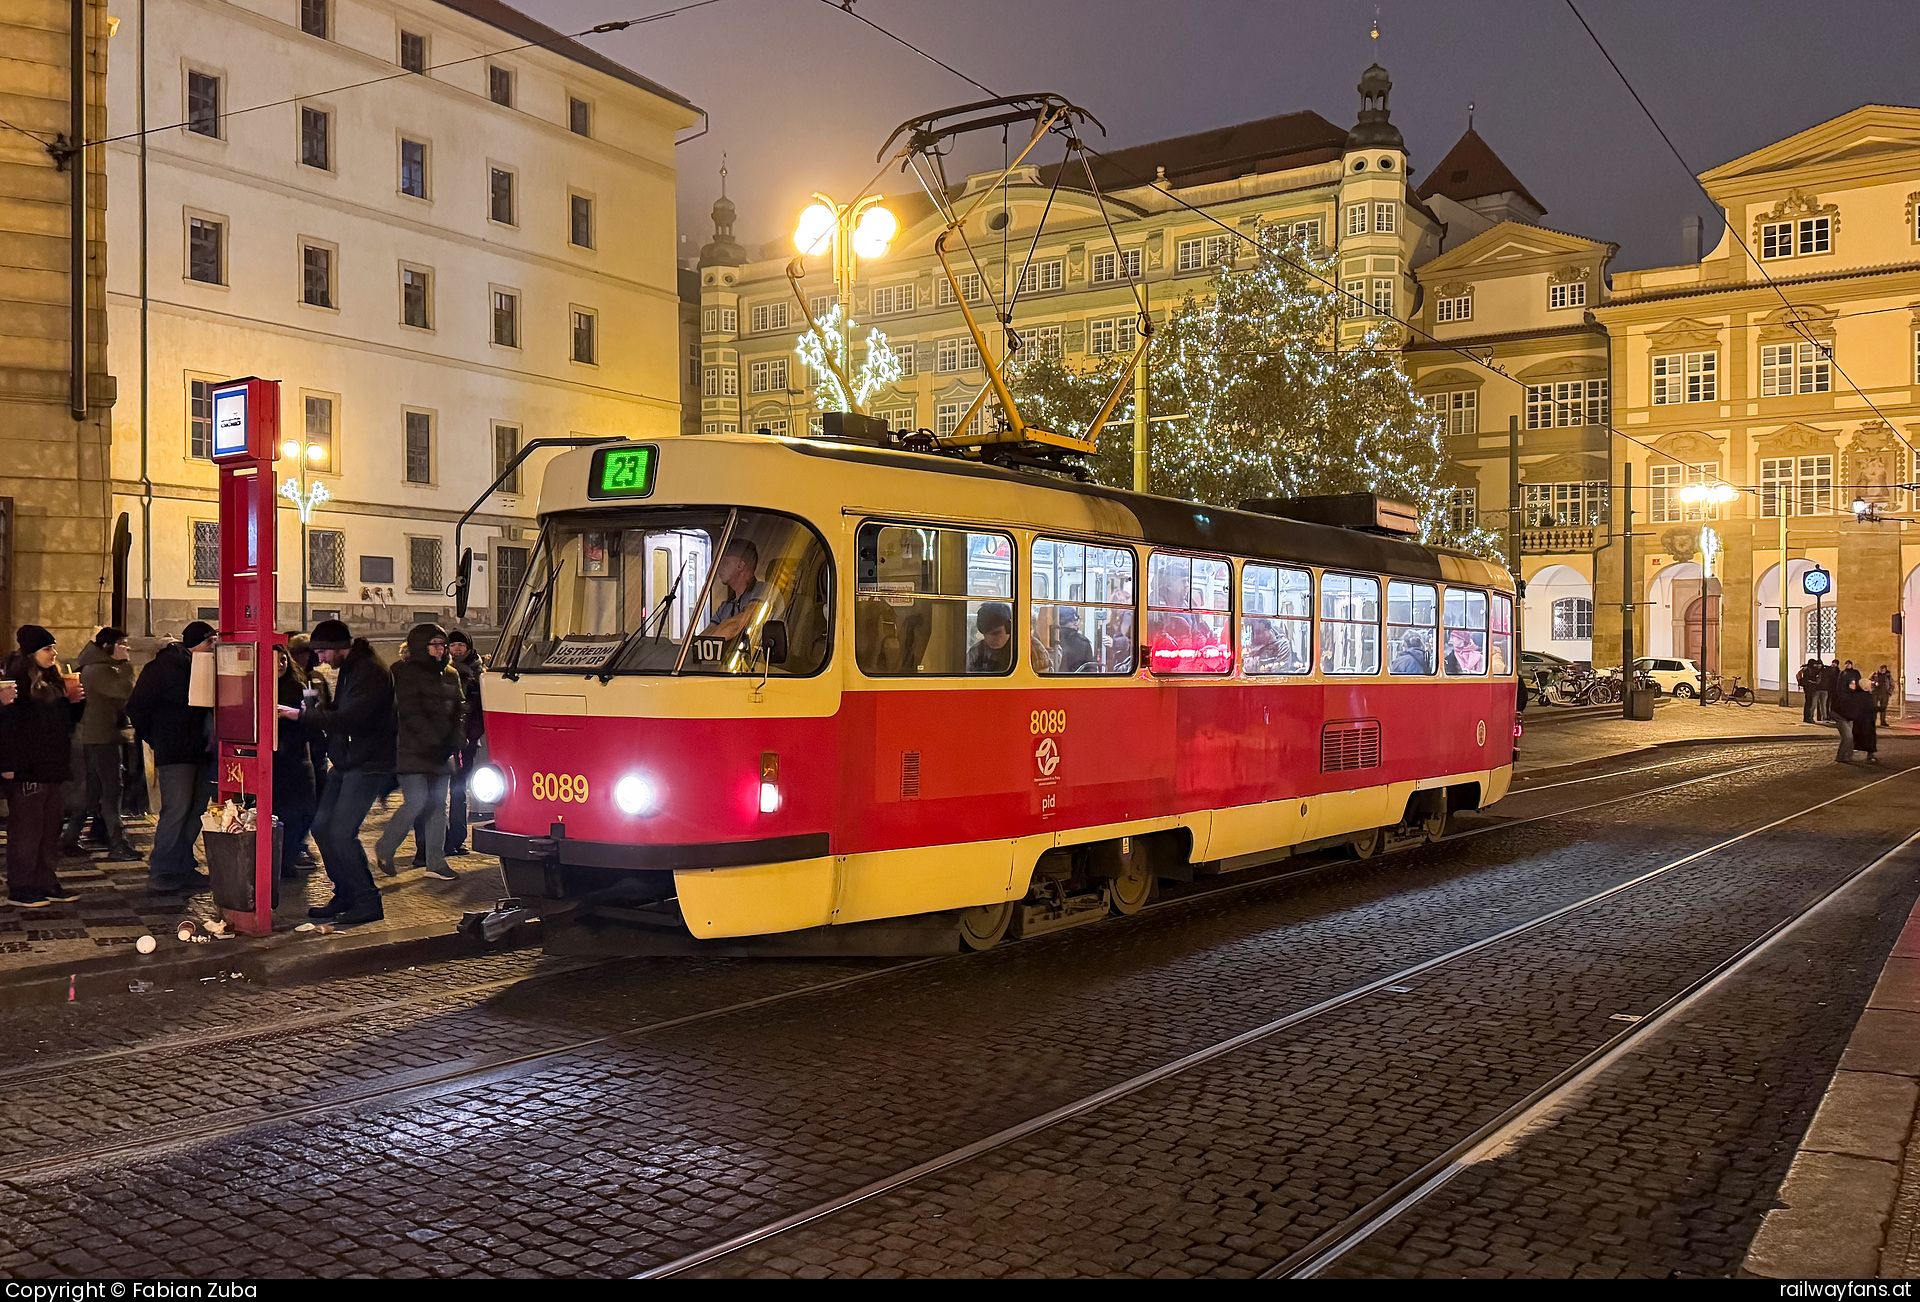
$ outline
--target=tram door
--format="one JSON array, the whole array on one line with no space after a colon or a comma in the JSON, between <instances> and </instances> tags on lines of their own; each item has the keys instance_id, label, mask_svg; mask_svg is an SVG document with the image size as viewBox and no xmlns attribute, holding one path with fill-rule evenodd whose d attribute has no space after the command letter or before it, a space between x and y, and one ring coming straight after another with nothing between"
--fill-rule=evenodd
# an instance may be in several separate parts
<instances>
[{"instance_id":1,"label":"tram door","mask_svg":"<svg viewBox=\"0 0 1920 1302\"><path fill-rule=\"evenodd\" d=\"M643 538L643 550L646 557L645 609L656 610L670 591L676 594L665 615L660 635L678 643L684 639L697 614L691 607L699 597L711 560L711 541L704 531L675 531L647 532Z\"/></svg>"}]
</instances>

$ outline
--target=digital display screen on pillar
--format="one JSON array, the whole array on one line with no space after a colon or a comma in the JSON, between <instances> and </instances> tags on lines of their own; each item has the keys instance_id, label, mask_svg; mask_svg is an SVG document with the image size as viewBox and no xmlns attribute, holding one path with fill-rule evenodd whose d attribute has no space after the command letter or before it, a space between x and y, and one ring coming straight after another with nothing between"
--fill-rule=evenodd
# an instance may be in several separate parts
<instances>
[{"instance_id":1,"label":"digital display screen on pillar","mask_svg":"<svg viewBox=\"0 0 1920 1302\"><path fill-rule=\"evenodd\" d=\"M588 497L599 499L645 497L653 492L659 448L650 446L608 448L597 450L592 459L588 489Z\"/></svg>"},{"instance_id":2,"label":"digital display screen on pillar","mask_svg":"<svg viewBox=\"0 0 1920 1302\"><path fill-rule=\"evenodd\" d=\"M216 391L213 397L213 435L212 454L215 458L246 453L248 449L248 388L240 387Z\"/></svg>"}]
</instances>

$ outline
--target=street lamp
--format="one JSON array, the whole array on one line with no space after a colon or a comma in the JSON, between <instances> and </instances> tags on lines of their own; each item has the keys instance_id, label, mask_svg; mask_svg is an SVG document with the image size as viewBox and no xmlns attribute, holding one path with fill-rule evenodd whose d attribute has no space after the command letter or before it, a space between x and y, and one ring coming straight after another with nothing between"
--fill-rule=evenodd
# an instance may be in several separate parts
<instances>
[{"instance_id":1,"label":"street lamp","mask_svg":"<svg viewBox=\"0 0 1920 1302\"><path fill-rule=\"evenodd\" d=\"M817 191L813 196L815 202L802 212L792 236L797 252L787 271L790 283L828 364L834 366L834 350L815 318L801 288L807 256L830 252L834 282L845 345L836 371L850 407L860 415L847 368L851 357L852 293L857 259L876 259L884 257L898 231L898 220L883 204L880 195L866 195L845 206Z\"/></svg>"},{"instance_id":2,"label":"street lamp","mask_svg":"<svg viewBox=\"0 0 1920 1302\"><path fill-rule=\"evenodd\" d=\"M281 452L284 457L299 462L299 481L290 478L282 482L280 493L297 508L300 524L301 611L301 630L305 630L310 622L309 599L309 573L310 559L308 537L309 526L314 510L331 496L323 482L308 483L309 465L325 461L329 450L321 444L304 443L297 438L290 437L282 442Z\"/></svg>"},{"instance_id":3,"label":"street lamp","mask_svg":"<svg viewBox=\"0 0 1920 1302\"><path fill-rule=\"evenodd\" d=\"M1699 670L1699 700L1703 708L1709 704L1706 693L1707 677L1709 586L1713 555L1718 549L1718 538L1714 531L1703 524L1700 539L1700 549L1702 561L1701 638ZM1739 491L1722 481L1711 484L1697 483L1684 486L1679 495L1682 501L1689 504L1716 507L1734 500Z\"/></svg>"}]
</instances>

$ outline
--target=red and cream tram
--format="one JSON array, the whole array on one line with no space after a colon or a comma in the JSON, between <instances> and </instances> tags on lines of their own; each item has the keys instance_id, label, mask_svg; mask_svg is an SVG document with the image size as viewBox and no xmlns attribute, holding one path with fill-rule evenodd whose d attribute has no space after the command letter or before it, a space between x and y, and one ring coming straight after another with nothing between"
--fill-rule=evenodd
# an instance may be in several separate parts
<instances>
[{"instance_id":1,"label":"red and cream tram","mask_svg":"<svg viewBox=\"0 0 1920 1302\"><path fill-rule=\"evenodd\" d=\"M542 534L484 683L491 765L474 773L474 796L495 809L476 846L501 857L510 890L546 920L549 947L580 952L925 953L990 944L1144 906L1159 879L1232 871L1306 849L1346 844L1361 856L1439 835L1450 809L1485 807L1505 795L1512 774L1515 692L1511 579L1501 567L1382 531L1202 506L917 453L822 441L706 436L585 448L551 462L540 499ZM1326 516L1321 499L1274 508Z\"/></svg>"}]
</instances>

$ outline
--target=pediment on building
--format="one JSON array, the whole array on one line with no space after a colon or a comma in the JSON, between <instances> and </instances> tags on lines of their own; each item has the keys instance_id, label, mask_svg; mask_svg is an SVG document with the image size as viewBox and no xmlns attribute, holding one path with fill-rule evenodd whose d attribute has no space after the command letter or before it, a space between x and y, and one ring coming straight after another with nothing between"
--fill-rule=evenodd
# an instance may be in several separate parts
<instances>
[{"instance_id":1,"label":"pediment on building","mask_svg":"<svg viewBox=\"0 0 1920 1302\"><path fill-rule=\"evenodd\" d=\"M1822 339L1831 340L1834 336L1834 322L1837 316L1836 310L1816 305L1795 305L1782 308L1762 318L1758 325L1758 340L1762 343L1776 343L1810 339L1817 340Z\"/></svg>"},{"instance_id":2,"label":"pediment on building","mask_svg":"<svg viewBox=\"0 0 1920 1302\"><path fill-rule=\"evenodd\" d=\"M1436 277L1543 260L1557 266L1580 260L1605 262L1617 246L1522 222L1503 221L1421 266L1421 279L1430 284Z\"/></svg>"},{"instance_id":3,"label":"pediment on building","mask_svg":"<svg viewBox=\"0 0 1920 1302\"><path fill-rule=\"evenodd\" d=\"M1714 349L1718 347L1721 328L1715 324L1691 318L1680 318L1649 334L1649 343L1657 353L1677 349Z\"/></svg>"},{"instance_id":4,"label":"pediment on building","mask_svg":"<svg viewBox=\"0 0 1920 1302\"><path fill-rule=\"evenodd\" d=\"M1839 431L1826 429L1797 422L1756 438L1755 445L1757 454L1763 459L1789 456L1833 454L1837 449Z\"/></svg>"},{"instance_id":5,"label":"pediment on building","mask_svg":"<svg viewBox=\"0 0 1920 1302\"><path fill-rule=\"evenodd\" d=\"M1652 446L1657 453L1690 464L1719 463L1722 455L1721 440L1699 431L1677 431L1655 441Z\"/></svg>"},{"instance_id":6,"label":"pediment on building","mask_svg":"<svg viewBox=\"0 0 1920 1302\"><path fill-rule=\"evenodd\" d=\"M1700 179L1710 187L1717 184L1789 172L1866 161L1884 161L1896 167L1902 154L1920 160L1920 109L1883 105L1866 105L1809 128L1703 173Z\"/></svg>"},{"instance_id":7,"label":"pediment on building","mask_svg":"<svg viewBox=\"0 0 1920 1302\"><path fill-rule=\"evenodd\" d=\"M1483 384L1487 373L1483 371L1470 371L1460 368L1448 368L1421 375L1416 382L1416 389L1423 394L1431 392L1448 391L1469 388L1479 389Z\"/></svg>"},{"instance_id":8,"label":"pediment on building","mask_svg":"<svg viewBox=\"0 0 1920 1302\"><path fill-rule=\"evenodd\" d=\"M1606 357L1602 354L1576 354L1542 361L1517 373L1515 378L1523 382L1538 383L1545 380L1578 376L1584 378L1604 375L1606 371Z\"/></svg>"},{"instance_id":9,"label":"pediment on building","mask_svg":"<svg viewBox=\"0 0 1920 1302\"><path fill-rule=\"evenodd\" d=\"M1606 457L1592 453L1569 453L1522 467L1525 482L1535 484L1581 482L1606 483L1610 474Z\"/></svg>"}]
</instances>

